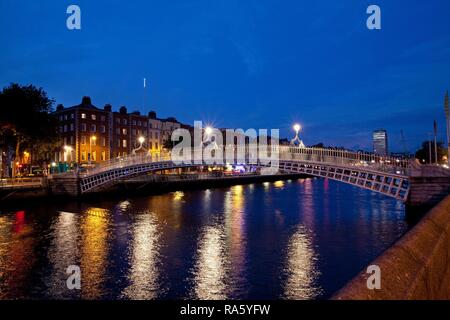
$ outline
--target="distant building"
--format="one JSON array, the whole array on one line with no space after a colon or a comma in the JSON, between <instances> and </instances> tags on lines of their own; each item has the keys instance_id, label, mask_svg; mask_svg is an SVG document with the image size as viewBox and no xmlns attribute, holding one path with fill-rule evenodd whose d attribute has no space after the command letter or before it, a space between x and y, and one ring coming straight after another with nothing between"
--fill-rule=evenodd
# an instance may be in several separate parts
<instances>
[{"instance_id":1,"label":"distant building","mask_svg":"<svg viewBox=\"0 0 450 320\"><path fill-rule=\"evenodd\" d=\"M158 155L162 151L165 140L170 139L172 131L182 126L175 118L158 119L155 112L151 111L146 115L142 115L137 111L129 113L124 105L116 112L112 111L112 105L106 104L103 109L95 107L91 102L90 97L83 97L81 104L67 108L59 104L54 114L59 122L59 132L62 144L61 151L56 153L54 157L55 161L81 164L102 162L110 159L127 155L140 146L139 138L144 137L143 147L152 155Z\"/></svg>"},{"instance_id":2,"label":"distant building","mask_svg":"<svg viewBox=\"0 0 450 320\"><path fill-rule=\"evenodd\" d=\"M383 129L379 129L381 130L377 130L373 131L373 151L375 154L384 155L388 155L388 142L387 131Z\"/></svg>"}]
</instances>

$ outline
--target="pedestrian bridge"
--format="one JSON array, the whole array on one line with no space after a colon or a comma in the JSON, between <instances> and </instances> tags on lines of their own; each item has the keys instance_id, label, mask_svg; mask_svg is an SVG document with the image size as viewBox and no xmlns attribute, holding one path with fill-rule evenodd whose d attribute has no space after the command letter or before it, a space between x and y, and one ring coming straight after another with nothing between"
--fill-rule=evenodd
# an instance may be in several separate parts
<instances>
[{"instance_id":1,"label":"pedestrian bridge","mask_svg":"<svg viewBox=\"0 0 450 320\"><path fill-rule=\"evenodd\" d=\"M356 152L338 149L330 149L284 146L278 146L277 150L280 156L277 165L278 173L296 173L331 179L383 194L406 202L410 187L409 177L412 160L396 157L386 157L364 152ZM170 154L157 157L153 157L148 154L138 154L110 160L79 174L79 184L81 194L95 192L103 188L108 187L123 180L147 173L180 168L208 166L218 166L228 164L225 160L210 162L201 161L194 163L190 161L184 162L174 161ZM252 163L247 160L239 163L248 166L259 168L267 168L272 164L265 164L260 161Z\"/></svg>"}]
</instances>

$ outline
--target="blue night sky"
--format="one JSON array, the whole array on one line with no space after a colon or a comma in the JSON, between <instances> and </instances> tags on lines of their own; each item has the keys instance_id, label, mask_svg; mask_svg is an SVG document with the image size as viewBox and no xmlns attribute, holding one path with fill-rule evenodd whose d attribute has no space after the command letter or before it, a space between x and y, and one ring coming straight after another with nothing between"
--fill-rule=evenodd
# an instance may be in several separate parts
<instances>
[{"instance_id":1,"label":"blue night sky","mask_svg":"<svg viewBox=\"0 0 450 320\"><path fill-rule=\"evenodd\" d=\"M403 129L409 151L413 151L432 129L434 119L438 120L440 141L445 137L443 98L445 90L450 89L450 0L421 1L417 0L361 1L350 0L328 1L292 1L258 0L142 1L42 0L38 1L0 0L0 6L0 86L4 87L11 82L41 86L59 103L69 106L79 103L83 95L89 95L98 107L110 102L115 110L125 104L130 111L139 110L146 113L152 108L161 117L174 116L182 122L193 124L194 119L209 122L218 127L247 128L280 128L282 136L292 136L292 123L300 122L303 126L302 136L306 144L320 143L370 150L372 129L387 128L393 151L401 151L400 130ZM382 30L371 31L366 28L366 7L371 4L380 5L382 12ZM66 9L71 3L81 6L82 30L69 31L66 27ZM143 77L148 78L148 87L144 101Z\"/></svg>"}]
</instances>

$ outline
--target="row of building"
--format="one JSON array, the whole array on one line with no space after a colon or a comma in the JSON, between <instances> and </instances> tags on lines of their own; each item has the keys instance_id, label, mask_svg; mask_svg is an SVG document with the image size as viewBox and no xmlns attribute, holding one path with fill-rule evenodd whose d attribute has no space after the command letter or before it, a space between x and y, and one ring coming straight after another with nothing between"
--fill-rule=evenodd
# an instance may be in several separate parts
<instances>
[{"instance_id":1,"label":"row of building","mask_svg":"<svg viewBox=\"0 0 450 320\"><path fill-rule=\"evenodd\" d=\"M83 164L103 162L116 157L125 156L132 153L134 149L144 149L153 155L158 155L163 151L165 143L169 140L173 131L184 126L173 117L162 119L158 118L155 112L151 110L146 116L137 111L129 113L124 105L117 111L113 111L112 106L108 104L101 108L94 106L91 101L90 97L84 96L81 104L66 108L62 105L58 105L54 114L59 121L59 131L63 144L63 148L55 154L55 162L62 162Z\"/></svg>"}]
</instances>

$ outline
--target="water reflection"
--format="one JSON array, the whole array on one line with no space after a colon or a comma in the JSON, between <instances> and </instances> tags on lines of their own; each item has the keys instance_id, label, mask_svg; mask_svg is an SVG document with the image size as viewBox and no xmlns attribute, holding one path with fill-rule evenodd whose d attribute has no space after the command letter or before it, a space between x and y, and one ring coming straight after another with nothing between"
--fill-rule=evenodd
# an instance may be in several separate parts
<instances>
[{"instance_id":1,"label":"water reflection","mask_svg":"<svg viewBox=\"0 0 450 320\"><path fill-rule=\"evenodd\" d=\"M22 298L147 299L167 298L174 299L275 299L281 297L289 299L327 298L393 242L406 230L403 205L398 201L329 180L315 179L301 179L290 183L279 182L238 186L205 190L177 192L161 195L117 200L113 199L91 203L43 204L37 207L18 204L19 209L0 214L0 298ZM80 265L82 276L82 290L66 290L67 266Z\"/></svg>"},{"instance_id":2,"label":"water reflection","mask_svg":"<svg viewBox=\"0 0 450 320\"><path fill-rule=\"evenodd\" d=\"M159 283L158 279L159 273L158 265L159 255L159 236L155 220L151 212L147 212L138 216L137 221L133 226L132 235L132 241L130 257L130 273L128 277L129 284L125 289L122 296L126 298L139 300L156 298L160 292L158 291L159 287Z\"/></svg>"},{"instance_id":3,"label":"water reflection","mask_svg":"<svg viewBox=\"0 0 450 320\"><path fill-rule=\"evenodd\" d=\"M288 299L299 300L312 299L320 294L320 287L317 286L316 282L320 274L317 268L317 262L318 258L311 243L313 242L303 226L299 226L290 239L287 248L287 262L284 272L287 276L284 288L284 297Z\"/></svg>"},{"instance_id":4,"label":"water reflection","mask_svg":"<svg viewBox=\"0 0 450 320\"><path fill-rule=\"evenodd\" d=\"M108 232L109 214L108 210L99 208L88 208L83 216L81 220L82 245L81 254L81 261L82 279L81 294L84 299L100 299L104 290L104 284L107 279L105 276L107 265L107 256L109 247L108 242Z\"/></svg>"},{"instance_id":5,"label":"water reflection","mask_svg":"<svg viewBox=\"0 0 450 320\"><path fill-rule=\"evenodd\" d=\"M218 300L227 298L227 287L225 282L227 270L226 269L226 261L224 255L225 236L221 226L207 226L200 237L197 255L197 260L194 273L194 287L195 298L199 299Z\"/></svg>"},{"instance_id":6,"label":"water reflection","mask_svg":"<svg viewBox=\"0 0 450 320\"><path fill-rule=\"evenodd\" d=\"M78 246L80 237L79 232L79 227L77 223L77 214L68 212L60 212L51 228L52 239L48 253L48 259L53 262L52 269L50 273L49 278L46 282L49 286L49 290L55 298L63 298L75 292L68 291L66 283L67 276L66 271L69 265L78 265L79 250Z\"/></svg>"}]
</instances>

